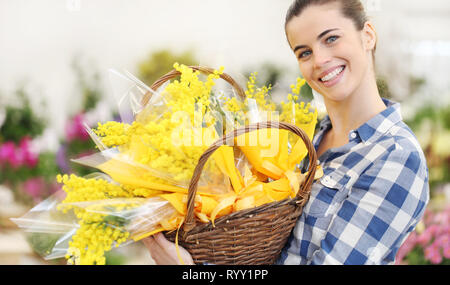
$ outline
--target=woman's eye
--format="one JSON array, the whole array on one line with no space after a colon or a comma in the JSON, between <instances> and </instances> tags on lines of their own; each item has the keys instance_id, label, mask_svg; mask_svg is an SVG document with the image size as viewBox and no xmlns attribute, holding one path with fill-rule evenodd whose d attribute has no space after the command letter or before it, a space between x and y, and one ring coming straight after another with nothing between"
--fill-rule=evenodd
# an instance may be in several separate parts
<instances>
[{"instance_id":1,"label":"woman's eye","mask_svg":"<svg viewBox=\"0 0 450 285\"><path fill-rule=\"evenodd\" d=\"M311 53L311 51L304 51L306 52L302 52L299 54L299 58L304 58L310 55Z\"/></svg>"},{"instance_id":2,"label":"woman's eye","mask_svg":"<svg viewBox=\"0 0 450 285\"><path fill-rule=\"evenodd\" d=\"M338 38L338 36L331 36L327 38L326 41L327 43L331 43L336 41Z\"/></svg>"}]
</instances>

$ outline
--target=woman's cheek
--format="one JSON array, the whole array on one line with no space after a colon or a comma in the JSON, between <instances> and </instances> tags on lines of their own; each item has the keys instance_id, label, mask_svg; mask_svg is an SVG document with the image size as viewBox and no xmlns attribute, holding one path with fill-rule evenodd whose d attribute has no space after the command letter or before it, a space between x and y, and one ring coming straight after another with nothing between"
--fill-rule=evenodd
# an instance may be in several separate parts
<instances>
[{"instance_id":1,"label":"woman's cheek","mask_svg":"<svg viewBox=\"0 0 450 285\"><path fill-rule=\"evenodd\" d=\"M316 86L316 82L314 82L314 78L313 69L311 65L307 63L299 63L300 71L302 75L306 81L308 85L312 88L313 88Z\"/></svg>"}]
</instances>

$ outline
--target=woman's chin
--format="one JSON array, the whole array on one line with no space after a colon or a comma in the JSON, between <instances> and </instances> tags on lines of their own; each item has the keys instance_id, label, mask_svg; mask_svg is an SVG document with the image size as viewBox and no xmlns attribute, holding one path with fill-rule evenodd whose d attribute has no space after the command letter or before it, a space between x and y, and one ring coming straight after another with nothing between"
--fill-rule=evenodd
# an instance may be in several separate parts
<instances>
[{"instance_id":1,"label":"woman's chin","mask_svg":"<svg viewBox=\"0 0 450 285\"><path fill-rule=\"evenodd\" d=\"M321 93L323 94L324 99L329 101L338 103L339 102L345 101L345 100L350 96L348 95L352 93L347 90L337 90L337 89L335 90Z\"/></svg>"},{"instance_id":2,"label":"woman's chin","mask_svg":"<svg viewBox=\"0 0 450 285\"><path fill-rule=\"evenodd\" d=\"M345 92L333 92L333 93L328 95L327 97L328 99L336 102L340 102L344 101L349 97L349 93Z\"/></svg>"}]
</instances>

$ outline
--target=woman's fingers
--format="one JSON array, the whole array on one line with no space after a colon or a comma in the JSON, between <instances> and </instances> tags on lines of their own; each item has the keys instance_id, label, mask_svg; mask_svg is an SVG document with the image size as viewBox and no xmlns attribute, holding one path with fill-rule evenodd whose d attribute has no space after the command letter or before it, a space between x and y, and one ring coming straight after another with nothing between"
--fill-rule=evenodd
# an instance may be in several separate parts
<instances>
[{"instance_id":1,"label":"woman's fingers","mask_svg":"<svg viewBox=\"0 0 450 285\"><path fill-rule=\"evenodd\" d=\"M159 244L160 247L164 249L171 258L178 264L182 264L180 259L177 253L176 245L173 243L167 240L162 233L157 233L159 234L154 235L155 242ZM191 256L185 249L180 246L178 246L178 251L179 249L180 256L184 264L188 265L192 265L194 264Z\"/></svg>"},{"instance_id":2,"label":"woman's fingers","mask_svg":"<svg viewBox=\"0 0 450 285\"><path fill-rule=\"evenodd\" d=\"M143 238L143 242L147 249L148 249L152 259L156 262L154 263L161 265L172 264L174 264L170 262L171 258L167 255L166 251L157 243L153 237L149 237L144 239Z\"/></svg>"},{"instance_id":3,"label":"woman's fingers","mask_svg":"<svg viewBox=\"0 0 450 285\"><path fill-rule=\"evenodd\" d=\"M185 249L180 246L179 247L180 256L178 256L176 246L175 244L167 240L162 233L157 233L159 234L143 239L142 241L149 251L152 258L156 264L163 265L181 265L179 264L193 265L194 264L191 256ZM181 262L180 258L182 259L183 263Z\"/></svg>"},{"instance_id":4,"label":"woman's fingers","mask_svg":"<svg viewBox=\"0 0 450 285\"><path fill-rule=\"evenodd\" d=\"M170 253L171 252L176 252L176 248L175 244L167 240L162 233L157 233L154 237L155 242L159 244L159 246L160 246L165 249Z\"/></svg>"}]
</instances>

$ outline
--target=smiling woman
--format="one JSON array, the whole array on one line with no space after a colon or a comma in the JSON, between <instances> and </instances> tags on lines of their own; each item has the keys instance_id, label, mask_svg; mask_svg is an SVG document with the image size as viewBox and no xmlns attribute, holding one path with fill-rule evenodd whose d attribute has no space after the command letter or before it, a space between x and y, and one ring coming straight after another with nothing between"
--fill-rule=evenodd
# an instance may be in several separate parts
<instances>
[{"instance_id":1,"label":"smiling woman","mask_svg":"<svg viewBox=\"0 0 450 285\"><path fill-rule=\"evenodd\" d=\"M320 181L313 184L310 199L277 263L284 264L392 264L399 247L421 218L429 199L428 172L424 155L413 133L402 120L399 104L380 97L376 82L374 63L377 37L374 25L367 19L363 6L359 0L295 0L287 12L285 27L286 37L298 63L301 73L312 88L323 96L328 115L323 120L313 142L325 174Z\"/></svg>"}]
</instances>

